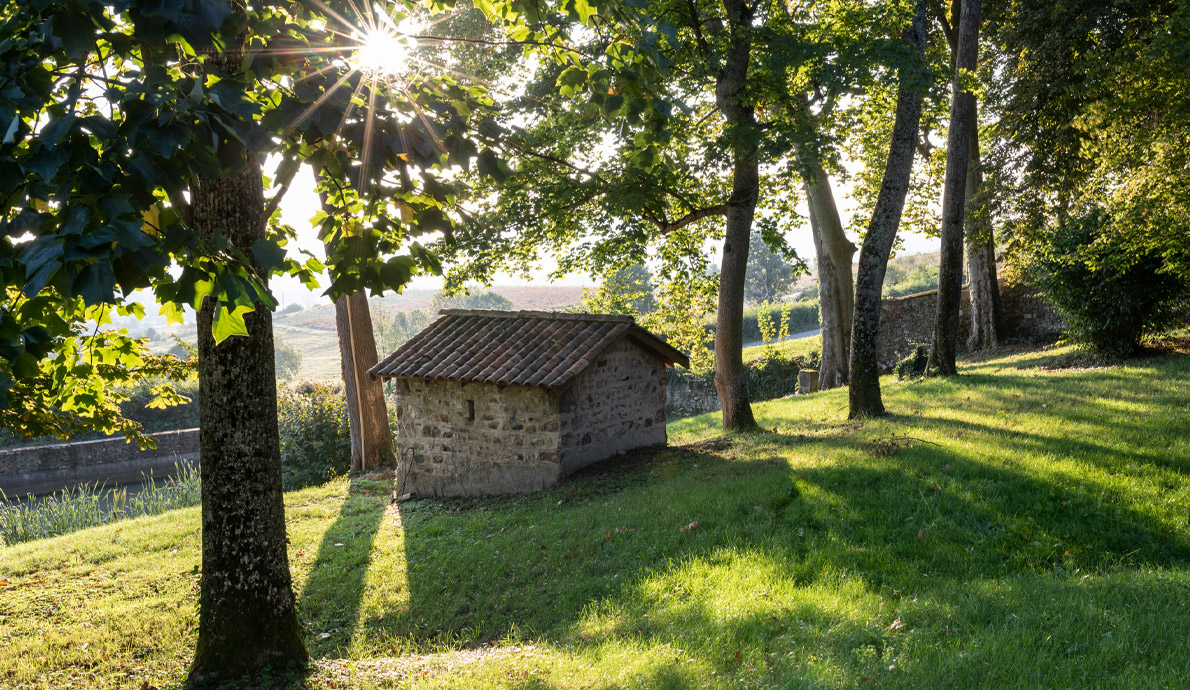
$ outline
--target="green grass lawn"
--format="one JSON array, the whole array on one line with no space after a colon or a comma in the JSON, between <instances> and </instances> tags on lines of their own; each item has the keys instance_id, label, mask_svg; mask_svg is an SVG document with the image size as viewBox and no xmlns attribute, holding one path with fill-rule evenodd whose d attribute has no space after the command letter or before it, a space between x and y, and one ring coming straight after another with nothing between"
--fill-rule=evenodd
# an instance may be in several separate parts
<instances>
[{"instance_id":1,"label":"green grass lawn","mask_svg":"<svg viewBox=\"0 0 1190 690\"><path fill-rule=\"evenodd\" d=\"M965 364L958 379L884 384L889 417L860 424L846 421L846 395L839 391L756 405L765 433L722 438L714 414L671 423L671 448L634 455L577 476L556 489L515 498L390 503L387 481L345 480L287 495L295 586L314 662L308 684L313 687L545 688L1176 688L1190 686L1190 433L1190 356L1163 356L1108 368L1054 369L1071 361L1066 350L1003 355ZM183 677L195 640L199 540L196 508L0 549L0 687L171 687Z\"/></svg>"},{"instance_id":2,"label":"green grass lawn","mask_svg":"<svg viewBox=\"0 0 1190 690\"><path fill-rule=\"evenodd\" d=\"M821 335L793 340L788 340L771 344L776 350L779 356L785 359L791 359L798 356L807 357L813 352L821 353ZM760 345L743 349L743 361L748 362L762 358L765 353L766 345Z\"/></svg>"}]
</instances>

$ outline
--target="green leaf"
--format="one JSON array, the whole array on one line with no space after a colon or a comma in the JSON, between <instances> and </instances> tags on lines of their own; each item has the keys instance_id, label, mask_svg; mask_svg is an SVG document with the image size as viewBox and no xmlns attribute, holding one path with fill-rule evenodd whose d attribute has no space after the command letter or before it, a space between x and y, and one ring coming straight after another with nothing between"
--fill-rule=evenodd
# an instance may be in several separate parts
<instances>
[{"instance_id":1,"label":"green leaf","mask_svg":"<svg viewBox=\"0 0 1190 690\"><path fill-rule=\"evenodd\" d=\"M12 363L12 372L17 380L30 379L39 375L40 371L37 358L26 352L22 352Z\"/></svg>"},{"instance_id":2,"label":"green leaf","mask_svg":"<svg viewBox=\"0 0 1190 690\"><path fill-rule=\"evenodd\" d=\"M252 246L251 251L253 256L267 272L272 273L278 271L285 266L285 259L286 253L285 249L272 240L262 238L255 241Z\"/></svg>"},{"instance_id":3,"label":"green leaf","mask_svg":"<svg viewBox=\"0 0 1190 690\"><path fill-rule=\"evenodd\" d=\"M115 277L110 264L102 261L88 264L77 274L71 284L71 292L72 296L82 297L87 304L92 305L112 302L114 297Z\"/></svg>"},{"instance_id":4,"label":"green leaf","mask_svg":"<svg viewBox=\"0 0 1190 690\"><path fill-rule=\"evenodd\" d=\"M173 302L162 302L159 309L159 314L165 317L168 325L180 325L184 323L184 309L181 304Z\"/></svg>"},{"instance_id":5,"label":"green leaf","mask_svg":"<svg viewBox=\"0 0 1190 690\"><path fill-rule=\"evenodd\" d=\"M508 178L512 173L507 167L496 155L491 149L486 149L479 154L477 161L477 166L478 172L482 175L489 176L501 182Z\"/></svg>"},{"instance_id":6,"label":"green leaf","mask_svg":"<svg viewBox=\"0 0 1190 690\"><path fill-rule=\"evenodd\" d=\"M229 311L225 306L220 305L212 326L212 334L216 344L220 343L230 336L248 334L244 318L245 314L253 310L249 306L238 306L233 310Z\"/></svg>"}]
</instances>

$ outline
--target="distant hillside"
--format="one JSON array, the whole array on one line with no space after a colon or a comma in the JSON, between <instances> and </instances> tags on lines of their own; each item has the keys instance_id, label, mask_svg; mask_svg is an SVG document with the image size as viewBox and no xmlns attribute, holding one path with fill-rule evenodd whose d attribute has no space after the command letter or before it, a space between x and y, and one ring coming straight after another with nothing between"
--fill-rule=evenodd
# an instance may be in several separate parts
<instances>
[{"instance_id":1,"label":"distant hillside","mask_svg":"<svg viewBox=\"0 0 1190 690\"><path fill-rule=\"evenodd\" d=\"M311 381L338 379L341 375L335 320L335 307L329 303L296 311L274 315L274 338L292 344L302 355L301 378ZM489 290L509 299L516 310L559 310L578 305L583 297L583 287L546 285L542 286L495 286ZM418 310L428 311L438 290L409 290L401 294L392 294L370 300L374 320L392 317L394 313ZM194 343L196 334L192 315L184 326L153 329L151 348L157 352L165 352L174 346L172 335ZM380 353L381 358L388 353Z\"/></svg>"},{"instance_id":2,"label":"distant hillside","mask_svg":"<svg viewBox=\"0 0 1190 690\"><path fill-rule=\"evenodd\" d=\"M558 310L578 305L581 301L584 288L572 286L496 286L489 290L509 299L517 310ZM433 299L438 294L438 290L409 290L401 294L394 294L370 300L373 316L418 310L429 310ZM303 329L335 331L335 311L333 305L325 304L288 314L278 315L273 324Z\"/></svg>"}]
</instances>

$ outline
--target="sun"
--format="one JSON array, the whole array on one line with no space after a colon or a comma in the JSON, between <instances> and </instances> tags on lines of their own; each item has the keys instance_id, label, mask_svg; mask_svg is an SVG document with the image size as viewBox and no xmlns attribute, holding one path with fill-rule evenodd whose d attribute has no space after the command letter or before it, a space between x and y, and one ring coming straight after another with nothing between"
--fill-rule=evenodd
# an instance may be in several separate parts
<instances>
[{"instance_id":1,"label":"sun","mask_svg":"<svg viewBox=\"0 0 1190 690\"><path fill-rule=\"evenodd\" d=\"M408 69L409 45L405 39L388 27L381 26L365 31L351 59L352 66L364 72L374 74L397 75L404 73Z\"/></svg>"}]
</instances>

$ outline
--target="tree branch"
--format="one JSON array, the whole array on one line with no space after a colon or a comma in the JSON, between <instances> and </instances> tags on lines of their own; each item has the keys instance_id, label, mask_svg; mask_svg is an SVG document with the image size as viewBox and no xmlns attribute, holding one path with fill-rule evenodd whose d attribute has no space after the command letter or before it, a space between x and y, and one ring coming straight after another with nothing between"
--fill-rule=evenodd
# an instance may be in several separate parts
<instances>
[{"instance_id":1,"label":"tree branch","mask_svg":"<svg viewBox=\"0 0 1190 690\"><path fill-rule=\"evenodd\" d=\"M646 219L653 223L663 235L670 233L697 221L713 216L722 216L727 214L727 204L720 204L695 210L672 222L668 222L663 218L659 218L645 210Z\"/></svg>"},{"instance_id":2,"label":"tree branch","mask_svg":"<svg viewBox=\"0 0 1190 690\"><path fill-rule=\"evenodd\" d=\"M922 157L924 159L928 160L932 154L935 147L929 140L930 128L926 127L922 132L916 147L918 152Z\"/></svg>"},{"instance_id":3,"label":"tree branch","mask_svg":"<svg viewBox=\"0 0 1190 690\"><path fill-rule=\"evenodd\" d=\"M435 35L413 34L401 34L403 37L421 41L436 41L446 43L454 42L494 46L523 46L528 45L549 48L575 54L582 55L579 51L572 47L563 44L545 41L528 40L514 41L501 41L477 38L470 38Z\"/></svg>"},{"instance_id":4,"label":"tree branch","mask_svg":"<svg viewBox=\"0 0 1190 690\"><path fill-rule=\"evenodd\" d=\"M710 47L702 32L695 0L687 0L697 44L701 52L704 57L709 57L710 53Z\"/></svg>"},{"instance_id":5,"label":"tree branch","mask_svg":"<svg viewBox=\"0 0 1190 690\"><path fill-rule=\"evenodd\" d=\"M942 27L943 33L947 41L953 52L957 44L957 35L954 28L945 11L945 4L948 0L935 0L929 4L931 12Z\"/></svg>"}]
</instances>

